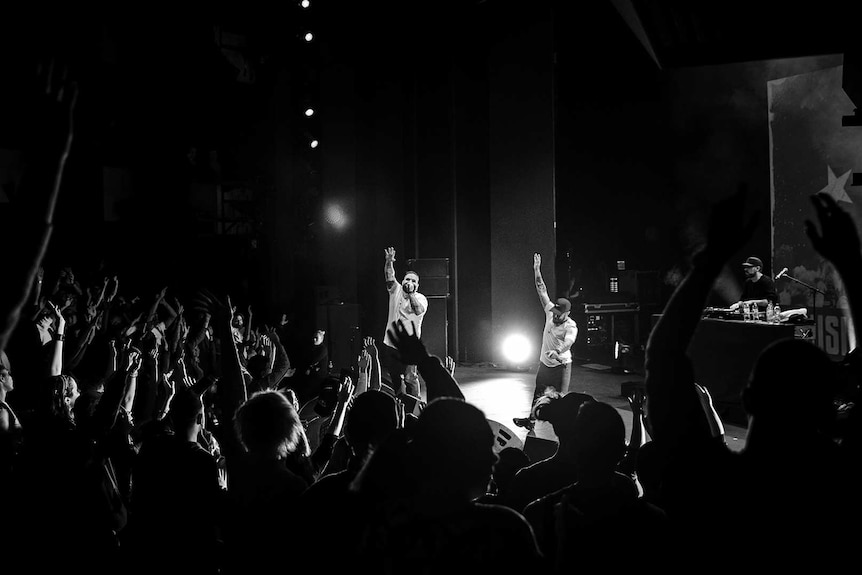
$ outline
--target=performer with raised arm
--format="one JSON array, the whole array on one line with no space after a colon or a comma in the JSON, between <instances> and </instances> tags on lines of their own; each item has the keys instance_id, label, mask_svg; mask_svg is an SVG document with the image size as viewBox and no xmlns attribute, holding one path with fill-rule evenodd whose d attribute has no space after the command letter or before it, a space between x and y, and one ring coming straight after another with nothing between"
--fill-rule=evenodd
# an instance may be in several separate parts
<instances>
[{"instance_id":1,"label":"performer with raised arm","mask_svg":"<svg viewBox=\"0 0 862 575\"><path fill-rule=\"evenodd\" d=\"M541 274L541 255L535 252L533 265L536 288L546 317L543 334L535 387L529 417L513 418L513 422L518 426L533 430L536 417L535 411L536 401L550 388L564 395L569 390L572 358L571 347L575 342L578 331L577 324L569 316L571 304L566 298L558 298L555 303L551 301Z\"/></svg>"},{"instance_id":2,"label":"performer with raised arm","mask_svg":"<svg viewBox=\"0 0 862 575\"><path fill-rule=\"evenodd\" d=\"M393 322L400 320L406 325L415 324L416 337L421 337L422 321L428 306L427 298L419 292L419 275L414 271L407 270L400 284L396 279L394 266L395 256L395 247L385 248L385 263L384 270L386 286L389 293L388 315L383 343L379 350L381 367L389 376L392 388L398 393L402 391L420 398L420 387L417 369L415 365L404 364L387 331Z\"/></svg>"}]
</instances>

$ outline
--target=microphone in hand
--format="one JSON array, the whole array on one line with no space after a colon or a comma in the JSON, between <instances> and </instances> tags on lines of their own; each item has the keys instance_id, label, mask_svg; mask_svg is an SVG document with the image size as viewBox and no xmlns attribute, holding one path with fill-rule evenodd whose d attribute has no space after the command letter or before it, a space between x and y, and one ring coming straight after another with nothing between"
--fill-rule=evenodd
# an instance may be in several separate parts
<instances>
[{"instance_id":1,"label":"microphone in hand","mask_svg":"<svg viewBox=\"0 0 862 575\"><path fill-rule=\"evenodd\" d=\"M775 276L775 280L777 280L784 276L788 271L788 269L789 268L785 267Z\"/></svg>"}]
</instances>

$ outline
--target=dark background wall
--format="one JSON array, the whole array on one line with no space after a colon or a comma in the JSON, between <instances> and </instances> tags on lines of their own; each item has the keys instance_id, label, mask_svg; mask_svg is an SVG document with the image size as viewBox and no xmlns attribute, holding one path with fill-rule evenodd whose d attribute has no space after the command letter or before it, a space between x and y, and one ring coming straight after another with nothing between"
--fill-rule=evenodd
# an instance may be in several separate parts
<instances>
[{"instance_id":1,"label":"dark background wall","mask_svg":"<svg viewBox=\"0 0 862 575\"><path fill-rule=\"evenodd\" d=\"M46 264L49 270L68 264L94 274L100 265L118 273L145 294L169 283L186 292L203 285L231 294L239 305L254 304L268 319L288 310L309 329L332 313L364 334L383 338L387 299L382 276L384 247L397 247L399 276L410 258L449 258L450 295L446 302L451 354L463 361L496 361L499 336L514 327L538 338L542 318L532 281L532 252L543 253L545 278L554 295L570 294L576 304L624 299L632 294L610 294L607 284L618 259L630 270L654 271L659 311L701 238L707 206L745 181L752 191L752 208L762 212L761 227L739 256L769 255L769 170L766 80L841 63L841 55L703 66L694 61L660 68L610 2L441 2L419 8L403 2L317 2L305 13L293 4L287 14L243 13L168 19L154 15L131 19L107 14L63 24L24 19L2 23L0 137L4 189L14 198L15 163L7 160L26 144L27 81L37 61L55 53L70 65L82 84L76 138L57 213L57 230ZM219 190L238 182L252 190L242 212L243 234L218 234ZM731 296L738 280L732 268L712 298L717 306ZM318 36L306 45L299 35L311 28ZM301 113L309 103L318 111L310 120ZM314 151L307 146L310 136L322 142ZM695 53L664 48L663 55ZM10 213L0 204L0 220Z\"/></svg>"}]
</instances>

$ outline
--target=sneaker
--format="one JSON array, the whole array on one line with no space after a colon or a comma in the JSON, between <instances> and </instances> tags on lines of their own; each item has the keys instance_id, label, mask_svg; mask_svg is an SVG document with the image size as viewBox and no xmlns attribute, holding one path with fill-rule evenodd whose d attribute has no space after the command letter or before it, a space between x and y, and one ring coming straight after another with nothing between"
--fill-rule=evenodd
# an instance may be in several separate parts
<instances>
[{"instance_id":1,"label":"sneaker","mask_svg":"<svg viewBox=\"0 0 862 575\"><path fill-rule=\"evenodd\" d=\"M513 422L516 426L528 429L531 432L534 428L535 423L533 419L528 418L513 418Z\"/></svg>"}]
</instances>

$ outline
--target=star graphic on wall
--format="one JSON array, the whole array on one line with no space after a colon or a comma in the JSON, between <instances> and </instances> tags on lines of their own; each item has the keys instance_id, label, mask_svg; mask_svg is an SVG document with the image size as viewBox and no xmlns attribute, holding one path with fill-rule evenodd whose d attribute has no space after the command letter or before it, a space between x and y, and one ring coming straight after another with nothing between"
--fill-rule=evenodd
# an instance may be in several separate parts
<instances>
[{"instance_id":1,"label":"star graphic on wall","mask_svg":"<svg viewBox=\"0 0 862 575\"><path fill-rule=\"evenodd\" d=\"M836 176L831 167L827 165L827 170L828 182L826 186L817 193L827 193L837 202L854 203L848 195L845 189L847 181L852 171L851 169L839 177Z\"/></svg>"}]
</instances>

